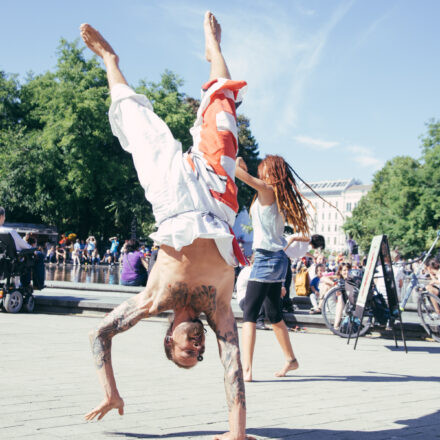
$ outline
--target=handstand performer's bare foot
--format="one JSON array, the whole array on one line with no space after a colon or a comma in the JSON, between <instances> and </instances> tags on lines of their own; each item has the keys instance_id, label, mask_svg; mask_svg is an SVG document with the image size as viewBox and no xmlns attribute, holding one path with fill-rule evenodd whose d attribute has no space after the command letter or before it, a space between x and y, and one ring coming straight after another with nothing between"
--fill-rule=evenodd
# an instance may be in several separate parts
<instances>
[{"instance_id":1,"label":"handstand performer's bare foot","mask_svg":"<svg viewBox=\"0 0 440 440\"><path fill-rule=\"evenodd\" d=\"M299 364L297 360L295 359L294 359L290 361L287 361L285 365L279 372L275 373L275 376L278 377L283 377L287 375L285 374L289 371L295 370L299 368Z\"/></svg>"},{"instance_id":2,"label":"handstand performer's bare foot","mask_svg":"<svg viewBox=\"0 0 440 440\"><path fill-rule=\"evenodd\" d=\"M220 45L221 39L221 27L216 18L209 10L205 14L204 22L205 44L205 54L207 61L211 62L213 56L217 53L221 53Z\"/></svg>"},{"instance_id":3,"label":"handstand performer's bare foot","mask_svg":"<svg viewBox=\"0 0 440 440\"><path fill-rule=\"evenodd\" d=\"M102 36L98 31L89 24L85 23L80 26L81 36L88 48L94 52L95 54L104 59L107 57L111 57L115 58L118 62L118 58L112 47L110 45Z\"/></svg>"}]
</instances>

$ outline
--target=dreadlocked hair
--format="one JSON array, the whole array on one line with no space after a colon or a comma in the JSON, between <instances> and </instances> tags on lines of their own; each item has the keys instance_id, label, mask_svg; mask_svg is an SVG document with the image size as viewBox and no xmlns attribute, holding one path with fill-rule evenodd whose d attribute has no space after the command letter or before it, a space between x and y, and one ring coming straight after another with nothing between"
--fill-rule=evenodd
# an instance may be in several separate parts
<instances>
[{"instance_id":1,"label":"dreadlocked hair","mask_svg":"<svg viewBox=\"0 0 440 440\"><path fill-rule=\"evenodd\" d=\"M304 202L305 200L310 203L301 193L298 188L297 183L293 175L295 172L285 160L281 156L275 155L267 155L261 162L258 167L258 173L260 178L264 177L263 172L264 167L266 167L265 171L268 177L263 179L273 187L276 201L279 212L283 213L287 222L293 229L295 233L299 233L305 235L309 235L308 216Z\"/></svg>"}]
</instances>

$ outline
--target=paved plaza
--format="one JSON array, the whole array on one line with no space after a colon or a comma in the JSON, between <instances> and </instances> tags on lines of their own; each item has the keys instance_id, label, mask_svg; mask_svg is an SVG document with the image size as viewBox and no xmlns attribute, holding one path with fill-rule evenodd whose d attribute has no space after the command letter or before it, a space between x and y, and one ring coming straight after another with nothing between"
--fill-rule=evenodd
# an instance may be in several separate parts
<instances>
[{"instance_id":1,"label":"paved plaza","mask_svg":"<svg viewBox=\"0 0 440 440\"><path fill-rule=\"evenodd\" d=\"M163 320L143 321L130 331L116 337L113 344L113 360L120 392L125 401L125 416L110 412L101 422L84 423L82 416L101 401L102 393L94 368L88 344L88 332L102 317L11 314L1 313L0 318L0 439L16 439L207 439L228 429L222 370L213 333L208 332L205 360L193 370L180 370L164 357L162 342L167 322ZM283 357L271 331L258 331L255 356L254 383L246 385L248 413L248 432L260 439L332 439L345 440L414 439L427 440L440 438L440 381L439 372L440 344L418 340L408 341L409 353L394 349L393 341L376 338L362 338L356 351L339 337L320 333L292 333L291 337L296 354L300 362L300 369L286 378L278 379L272 375L282 365Z\"/></svg>"}]
</instances>

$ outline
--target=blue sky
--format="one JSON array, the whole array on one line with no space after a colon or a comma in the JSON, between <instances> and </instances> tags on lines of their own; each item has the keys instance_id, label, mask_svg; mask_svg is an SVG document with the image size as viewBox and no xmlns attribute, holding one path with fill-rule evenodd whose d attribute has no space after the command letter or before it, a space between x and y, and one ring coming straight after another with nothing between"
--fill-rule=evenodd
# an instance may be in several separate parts
<instances>
[{"instance_id":1,"label":"blue sky","mask_svg":"<svg viewBox=\"0 0 440 440\"><path fill-rule=\"evenodd\" d=\"M439 54L440 32L440 2L436 0L313 0L247 1L107 0L66 2L65 1L3 1L0 31L0 70L24 76L26 72L42 73L53 68L56 62L56 50L61 36L71 41L79 36L78 26L86 21L99 29L120 55L120 65L130 83L136 86L140 79L157 80L165 69L171 69L185 80L183 92L198 98L200 85L208 78L208 66L203 57L202 19L205 10L210 9L218 16L223 28L222 47L234 79L245 79L250 86L240 111L250 118L252 131L258 142L261 154L282 154L300 174L309 181L356 177L367 183L386 160L398 155L420 156L419 136L425 132L425 122L432 118L440 118L440 59Z\"/></svg>"}]
</instances>

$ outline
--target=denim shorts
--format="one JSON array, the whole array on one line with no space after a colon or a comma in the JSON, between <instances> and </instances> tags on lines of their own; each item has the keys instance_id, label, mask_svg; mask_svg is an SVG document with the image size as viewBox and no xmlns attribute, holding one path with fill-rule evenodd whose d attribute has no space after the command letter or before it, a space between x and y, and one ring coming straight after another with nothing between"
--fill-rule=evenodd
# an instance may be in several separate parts
<instances>
[{"instance_id":1,"label":"denim shorts","mask_svg":"<svg viewBox=\"0 0 440 440\"><path fill-rule=\"evenodd\" d=\"M286 277L288 262L288 258L283 250L275 251L270 251L262 249L256 249L254 260L250 276L249 281L256 281L270 283L284 282Z\"/></svg>"}]
</instances>

